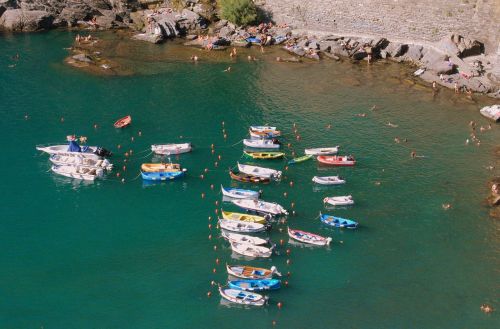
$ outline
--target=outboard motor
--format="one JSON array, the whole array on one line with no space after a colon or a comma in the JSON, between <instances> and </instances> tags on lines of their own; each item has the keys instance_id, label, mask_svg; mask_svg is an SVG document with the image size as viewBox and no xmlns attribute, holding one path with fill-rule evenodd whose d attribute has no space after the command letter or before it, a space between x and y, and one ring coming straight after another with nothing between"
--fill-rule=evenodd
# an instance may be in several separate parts
<instances>
[{"instance_id":1,"label":"outboard motor","mask_svg":"<svg viewBox=\"0 0 500 329\"><path fill-rule=\"evenodd\" d=\"M281 144L281 143L277 138L273 138L272 140L273 144Z\"/></svg>"},{"instance_id":2,"label":"outboard motor","mask_svg":"<svg viewBox=\"0 0 500 329\"><path fill-rule=\"evenodd\" d=\"M112 152L108 150L101 147L98 147L94 153L99 156L105 157L109 157L112 156Z\"/></svg>"}]
</instances>

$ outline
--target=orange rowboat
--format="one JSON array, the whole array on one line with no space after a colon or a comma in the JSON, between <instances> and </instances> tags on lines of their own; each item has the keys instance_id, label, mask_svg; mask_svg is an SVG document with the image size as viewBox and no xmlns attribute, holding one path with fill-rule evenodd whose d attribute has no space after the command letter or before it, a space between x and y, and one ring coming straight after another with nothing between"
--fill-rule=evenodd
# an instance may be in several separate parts
<instances>
[{"instance_id":1,"label":"orange rowboat","mask_svg":"<svg viewBox=\"0 0 500 329\"><path fill-rule=\"evenodd\" d=\"M131 124L132 119L130 115L128 115L118 120L114 123L114 127L117 128L123 128Z\"/></svg>"},{"instance_id":2,"label":"orange rowboat","mask_svg":"<svg viewBox=\"0 0 500 329\"><path fill-rule=\"evenodd\" d=\"M317 159L321 164L331 165L338 166L353 166L356 164L356 160L351 156L318 156Z\"/></svg>"}]
</instances>

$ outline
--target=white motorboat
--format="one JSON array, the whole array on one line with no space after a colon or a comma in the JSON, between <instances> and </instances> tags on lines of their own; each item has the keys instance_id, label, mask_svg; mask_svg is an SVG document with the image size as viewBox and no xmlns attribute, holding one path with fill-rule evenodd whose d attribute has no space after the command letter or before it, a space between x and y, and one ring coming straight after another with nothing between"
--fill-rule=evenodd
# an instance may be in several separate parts
<instances>
[{"instance_id":1,"label":"white motorboat","mask_svg":"<svg viewBox=\"0 0 500 329\"><path fill-rule=\"evenodd\" d=\"M243 144L248 147L262 149L278 149L281 147L280 142L276 139L243 139Z\"/></svg>"},{"instance_id":2,"label":"white motorboat","mask_svg":"<svg viewBox=\"0 0 500 329\"><path fill-rule=\"evenodd\" d=\"M235 232L246 233L253 233L265 231L267 228L267 226L263 224L251 222L247 222L239 221L224 219L219 219L219 225L222 229Z\"/></svg>"},{"instance_id":3,"label":"white motorboat","mask_svg":"<svg viewBox=\"0 0 500 329\"><path fill-rule=\"evenodd\" d=\"M500 104L498 104L496 105L489 106L483 107L480 111L480 113L484 116L496 122L500 122Z\"/></svg>"},{"instance_id":4,"label":"white motorboat","mask_svg":"<svg viewBox=\"0 0 500 329\"><path fill-rule=\"evenodd\" d=\"M81 151L70 151L69 145L52 145L50 146L37 146L36 149L43 152L50 154L73 155L81 155L81 156L93 159L99 159L102 157L94 153L99 148L96 146L88 146L81 148Z\"/></svg>"},{"instance_id":5,"label":"white motorboat","mask_svg":"<svg viewBox=\"0 0 500 329\"><path fill-rule=\"evenodd\" d=\"M259 200L239 199L241 200L232 200L231 202L236 205L244 209L262 214L269 214L274 216L281 215L288 215L288 212L280 205L276 203L272 203Z\"/></svg>"},{"instance_id":6,"label":"white motorboat","mask_svg":"<svg viewBox=\"0 0 500 329\"><path fill-rule=\"evenodd\" d=\"M318 184L323 185L336 185L345 184L346 181L341 177L339 176L314 176L312 179L312 181Z\"/></svg>"},{"instance_id":7,"label":"white motorboat","mask_svg":"<svg viewBox=\"0 0 500 329\"><path fill-rule=\"evenodd\" d=\"M311 244L320 246L324 246L329 245L332 240L331 236L326 238L312 233L299 230L295 230L291 229L288 226L288 235L293 239L303 243Z\"/></svg>"},{"instance_id":8,"label":"white motorboat","mask_svg":"<svg viewBox=\"0 0 500 329\"><path fill-rule=\"evenodd\" d=\"M349 196L344 196L328 197L324 198L323 202L334 206L353 205L354 203L354 201L351 195L347 195Z\"/></svg>"},{"instance_id":9,"label":"white motorboat","mask_svg":"<svg viewBox=\"0 0 500 329\"><path fill-rule=\"evenodd\" d=\"M234 188L224 188L221 184L221 191L224 197L225 196L230 198L241 199L258 199L260 195L260 192L255 191L251 190Z\"/></svg>"},{"instance_id":10,"label":"white motorboat","mask_svg":"<svg viewBox=\"0 0 500 329\"><path fill-rule=\"evenodd\" d=\"M222 237L223 237L229 241L232 242L247 243L255 245L263 245L269 243L268 239L263 239L261 238L243 234L233 233L222 230L221 233Z\"/></svg>"},{"instance_id":11,"label":"white motorboat","mask_svg":"<svg viewBox=\"0 0 500 329\"><path fill-rule=\"evenodd\" d=\"M259 132L268 132L277 131L277 127L273 126L250 126L250 131Z\"/></svg>"},{"instance_id":12,"label":"white motorboat","mask_svg":"<svg viewBox=\"0 0 500 329\"><path fill-rule=\"evenodd\" d=\"M84 180L95 180L95 178L102 177L104 173L103 169L100 169L76 166L64 165L53 165L51 168L52 171L56 173L67 177Z\"/></svg>"},{"instance_id":13,"label":"white motorboat","mask_svg":"<svg viewBox=\"0 0 500 329\"><path fill-rule=\"evenodd\" d=\"M86 157L79 154L66 154L52 154L49 159L53 163L57 165L67 165L84 167L95 168L99 168L109 170L111 170L113 166L107 159L95 159Z\"/></svg>"},{"instance_id":14,"label":"white motorboat","mask_svg":"<svg viewBox=\"0 0 500 329\"><path fill-rule=\"evenodd\" d=\"M315 148L305 149L305 154L308 155L334 155L338 153L339 147L340 146L335 146L335 147Z\"/></svg>"},{"instance_id":15,"label":"white motorboat","mask_svg":"<svg viewBox=\"0 0 500 329\"><path fill-rule=\"evenodd\" d=\"M273 250L275 246L273 244L273 247L269 248L261 246L251 245L253 244L235 242L231 242L231 247L234 252L238 254L250 257L258 257L269 258L272 254Z\"/></svg>"},{"instance_id":16,"label":"white motorboat","mask_svg":"<svg viewBox=\"0 0 500 329\"><path fill-rule=\"evenodd\" d=\"M242 290L226 288L219 287L219 292L222 297L227 300L231 302L244 305L262 306L267 302L267 297L256 293Z\"/></svg>"},{"instance_id":17,"label":"white motorboat","mask_svg":"<svg viewBox=\"0 0 500 329\"><path fill-rule=\"evenodd\" d=\"M278 180L281 178L282 172L280 171L268 168L238 163L238 168L240 172L250 175L264 178L268 178Z\"/></svg>"},{"instance_id":18,"label":"white motorboat","mask_svg":"<svg viewBox=\"0 0 500 329\"><path fill-rule=\"evenodd\" d=\"M172 155L186 153L190 152L192 149L191 143L181 143L179 144L159 144L151 145L151 149L154 153L162 155Z\"/></svg>"}]
</instances>

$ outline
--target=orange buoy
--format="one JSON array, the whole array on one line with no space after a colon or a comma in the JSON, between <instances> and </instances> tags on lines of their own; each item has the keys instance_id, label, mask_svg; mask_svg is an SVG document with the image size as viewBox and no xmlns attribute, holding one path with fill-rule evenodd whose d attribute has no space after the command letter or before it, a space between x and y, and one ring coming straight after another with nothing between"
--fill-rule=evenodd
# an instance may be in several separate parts
<instances>
[{"instance_id":1,"label":"orange buoy","mask_svg":"<svg viewBox=\"0 0 500 329\"><path fill-rule=\"evenodd\" d=\"M293 152L291 153L294 158L295 156L295 151L291 151Z\"/></svg>"},{"instance_id":2,"label":"orange buoy","mask_svg":"<svg viewBox=\"0 0 500 329\"><path fill-rule=\"evenodd\" d=\"M286 172L289 168L288 166L285 166L284 170L285 169Z\"/></svg>"},{"instance_id":3,"label":"orange buoy","mask_svg":"<svg viewBox=\"0 0 500 329\"><path fill-rule=\"evenodd\" d=\"M272 322L273 327L274 326L276 326L276 322L274 319Z\"/></svg>"},{"instance_id":4,"label":"orange buoy","mask_svg":"<svg viewBox=\"0 0 500 329\"><path fill-rule=\"evenodd\" d=\"M211 144L211 149L214 149L215 145L214 147L214 144Z\"/></svg>"},{"instance_id":5,"label":"orange buoy","mask_svg":"<svg viewBox=\"0 0 500 329\"><path fill-rule=\"evenodd\" d=\"M282 302L278 302L277 305L279 309L281 309L283 305Z\"/></svg>"},{"instance_id":6,"label":"orange buoy","mask_svg":"<svg viewBox=\"0 0 500 329\"><path fill-rule=\"evenodd\" d=\"M25 114L24 117L25 120L28 120L29 117L28 114Z\"/></svg>"},{"instance_id":7,"label":"orange buoy","mask_svg":"<svg viewBox=\"0 0 500 329\"><path fill-rule=\"evenodd\" d=\"M280 226L279 231L280 233L284 231L283 230Z\"/></svg>"},{"instance_id":8,"label":"orange buoy","mask_svg":"<svg viewBox=\"0 0 500 329\"><path fill-rule=\"evenodd\" d=\"M296 138L297 141L300 141L301 137L300 135L297 135Z\"/></svg>"},{"instance_id":9,"label":"orange buoy","mask_svg":"<svg viewBox=\"0 0 500 329\"><path fill-rule=\"evenodd\" d=\"M213 191L214 188L214 184L211 184L210 187Z\"/></svg>"},{"instance_id":10,"label":"orange buoy","mask_svg":"<svg viewBox=\"0 0 500 329\"><path fill-rule=\"evenodd\" d=\"M214 154L215 152L214 148L213 150L212 148L211 153Z\"/></svg>"},{"instance_id":11,"label":"orange buoy","mask_svg":"<svg viewBox=\"0 0 500 329\"><path fill-rule=\"evenodd\" d=\"M225 122L224 121L221 122L222 124L223 127L225 124Z\"/></svg>"},{"instance_id":12,"label":"orange buoy","mask_svg":"<svg viewBox=\"0 0 500 329\"><path fill-rule=\"evenodd\" d=\"M99 125L95 124L93 125L94 129L97 129L99 127L97 126Z\"/></svg>"},{"instance_id":13,"label":"orange buoy","mask_svg":"<svg viewBox=\"0 0 500 329\"><path fill-rule=\"evenodd\" d=\"M218 214L218 209L215 209L215 214Z\"/></svg>"},{"instance_id":14,"label":"orange buoy","mask_svg":"<svg viewBox=\"0 0 500 329\"><path fill-rule=\"evenodd\" d=\"M212 239L212 235L210 234L208 237L209 241L210 240Z\"/></svg>"},{"instance_id":15,"label":"orange buoy","mask_svg":"<svg viewBox=\"0 0 500 329\"><path fill-rule=\"evenodd\" d=\"M131 148L129 151L130 155L134 154L133 153L133 150Z\"/></svg>"},{"instance_id":16,"label":"orange buoy","mask_svg":"<svg viewBox=\"0 0 500 329\"><path fill-rule=\"evenodd\" d=\"M280 241L280 245L283 245L284 244L284 240L282 239L280 239L279 243Z\"/></svg>"},{"instance_id":17,"label":"orange buoy","mask_svg":"<svg viewBox=\"0 0 500 329\"><path fill-rule=\"evenodd\" d=\"M287 277L290 277L291 276L291 272L289 270L287 273Z\"/></svg>"},{"instance_id":18,"label":"orange buoy","mask_svg":"<svg viewBox=\"0 0 500 329\"><path fill-rule=\"evenodd\" d=\"M202 199L205 198L205 193L201 193L201 197Z\"/></svg>"},{"instance_id":19,"label":"orange buoy","mask_svg":"<svg viewBox=\"0 0 500 329\"><path fill-rule=\"evenodd\" d=\"M292 181L291 180L289 184L291 188L292 187L294 186L294 182Z\"/></svg>"},{"instance_id":20,"label":"orange buoy","mask_svg":"<svg viewBox=\"0 0 500 329\"><path fill-rule=\"evenodd\" d=\"M61 117L60 120L61 123L65 122L64 121L64 117Z\"/></svg>"},{"instance_id":21,"label":"orange buoy","mask_svg":"<svg viewBox=\"0 0 500 329\"><path fill-rule=\"evenodd\" d=\"M285 287L286 286L290 285L289 284L289 283L286 279L284 282Z\"/></svg>"},{"instance_id":22,"label":"orange buoy","mask_svg":"<svg viewBox=\"0 0 500 329\"><path fill-rule=\"evenodd\" d=\"M220 261L217 257L215 261L218 266L220 262Z\"/></svg>"},{"instance_id":23,"label":"orange buoy","mask_svg":"<svg viewBox=\"0 0 500 329\"><path fill-rule=\"evenodd\" d=\"M121 147L120 143L119 145L118 143L117 148L120 149Z\"/></svg>"},{"instance_id":24,"label":"orange buoy","mask_svg":"<svg viewBox=\"0 0 500 329\"><path fill-rule=\"evenodd\" d=\"M287 265L290 265L291 264L291 260L289 259L287 259L286 262Z\"/></svg>"},{"instance_id":25,"label":"orange buoy","mask_svg":"<svg viewBox=\"0 0 500 329\"><path fill-rule=\"evenodd\" d=\"M124 155L126 156L124 157L126 157L130 156L129 155L128 151L127 153L126 151Z\"/></svg>"},{"instance_id":26,"label":"orange buoy","mask_svg":"<svg viewBox=\"0 0 500 329\"><path fill-rule=\"evenodd\" d=\"M216 284L216 283L213 279L211 282L212 287L213 286L217 285Z\"/></svg>"},{"instance_id":27,"label":"orange buoy","mask_svg":"<svg viewBox=\"0 0 500 329\"><path fill-rule=\"evenodd\" d=\"M125 183L125 179L123 177L121 181L123 183Z\"/></svg>"},{"instance_id":28,"label":"orange buoy","mask_svg":"<svg viewBox=\"0 0 500 329\"><path fill-rule=\"evenodd\" d=\"M296 213L294 209L292 212L292 216L296 216Z\"/></svg>"},{"instance_id":29,"label":"orange buoy","mask_svg":"<svg viewBox=\"0 0 500 329\"><path fill-rule=\"evenodd\" d=\"M225 134L223 135L224 139L227 139L227 134Z\"/></svg>"},{"instance_id":30,"label":"orange buoy","mask_svg":"<svg viewBox=\"0 0 500 329\"><path fill-rule=\"evenodd\" d=\"M207 293L207 297L210 298L212 294L210 291L208 292Z\"/></svg>"},{"instance_id":31,"label":"orange buoy","mask_svg":"<svg viewBox=\"0 0 500 329\"><path fill-rule=\"evenodd\" d=\"M219 205L219 201L217 199L215 202L216 207L217 206Z\"/></svg>"},{"instance_id":32,"label":"orange buoy","mask_svg":"<svg viewBox=\"0 0 500 329\"><path fill-rule=\"evenodd\" d=\"M117 177L120 177L120 173L118 171L116 174Z\"/></svg>"},{"instance_id":33,"label":"orange buoy","mask_svg":"<svg viewBox=\"0 0 500 329\"><path fill-rule=\"evenodd\" d=\"M288 143L287 146L289 148L291 148L292 144L290 143Z\"/></svg>"},{"instance_id":34,"label":"orange buoy","mask_svg":"<svg viewBox=\"0 0 500 329\"><path fill-rule=\"evenodd\" d=\"M209 216L208 219L210 222L212 220L212 216Z\"/></svg>"},{"instance_id":35,"label":"orange buoy","mask_svg":"<svg viewBox=\"0 0 500 329\"><path fill-rule=\"evenodd\" d=\"M208 224L208 228L211 229L212 228L212 224Z\"/></svg>"}]
</instances>

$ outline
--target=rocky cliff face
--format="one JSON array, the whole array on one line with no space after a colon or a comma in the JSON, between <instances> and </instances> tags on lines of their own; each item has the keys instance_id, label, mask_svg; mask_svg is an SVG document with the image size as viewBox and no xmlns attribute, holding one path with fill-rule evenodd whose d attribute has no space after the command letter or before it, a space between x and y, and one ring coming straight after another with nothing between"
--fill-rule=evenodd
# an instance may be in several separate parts
<instances>
[{"instance_id":1,"label":"rocky cliff face","mask_svg":"<svg viewBox=\"0 0 500 329\"><path fill-rule=\"evenodd\" d=\"M81 22L89 21L96 16L95 24L101 27L106 28L125 26L124 23L128 22L130 11L138 7L140 2L134 0L0 0L0 27L10 30L19 31L33 31L61 26L73 26Z\"/></svg>"}]
</instances>

